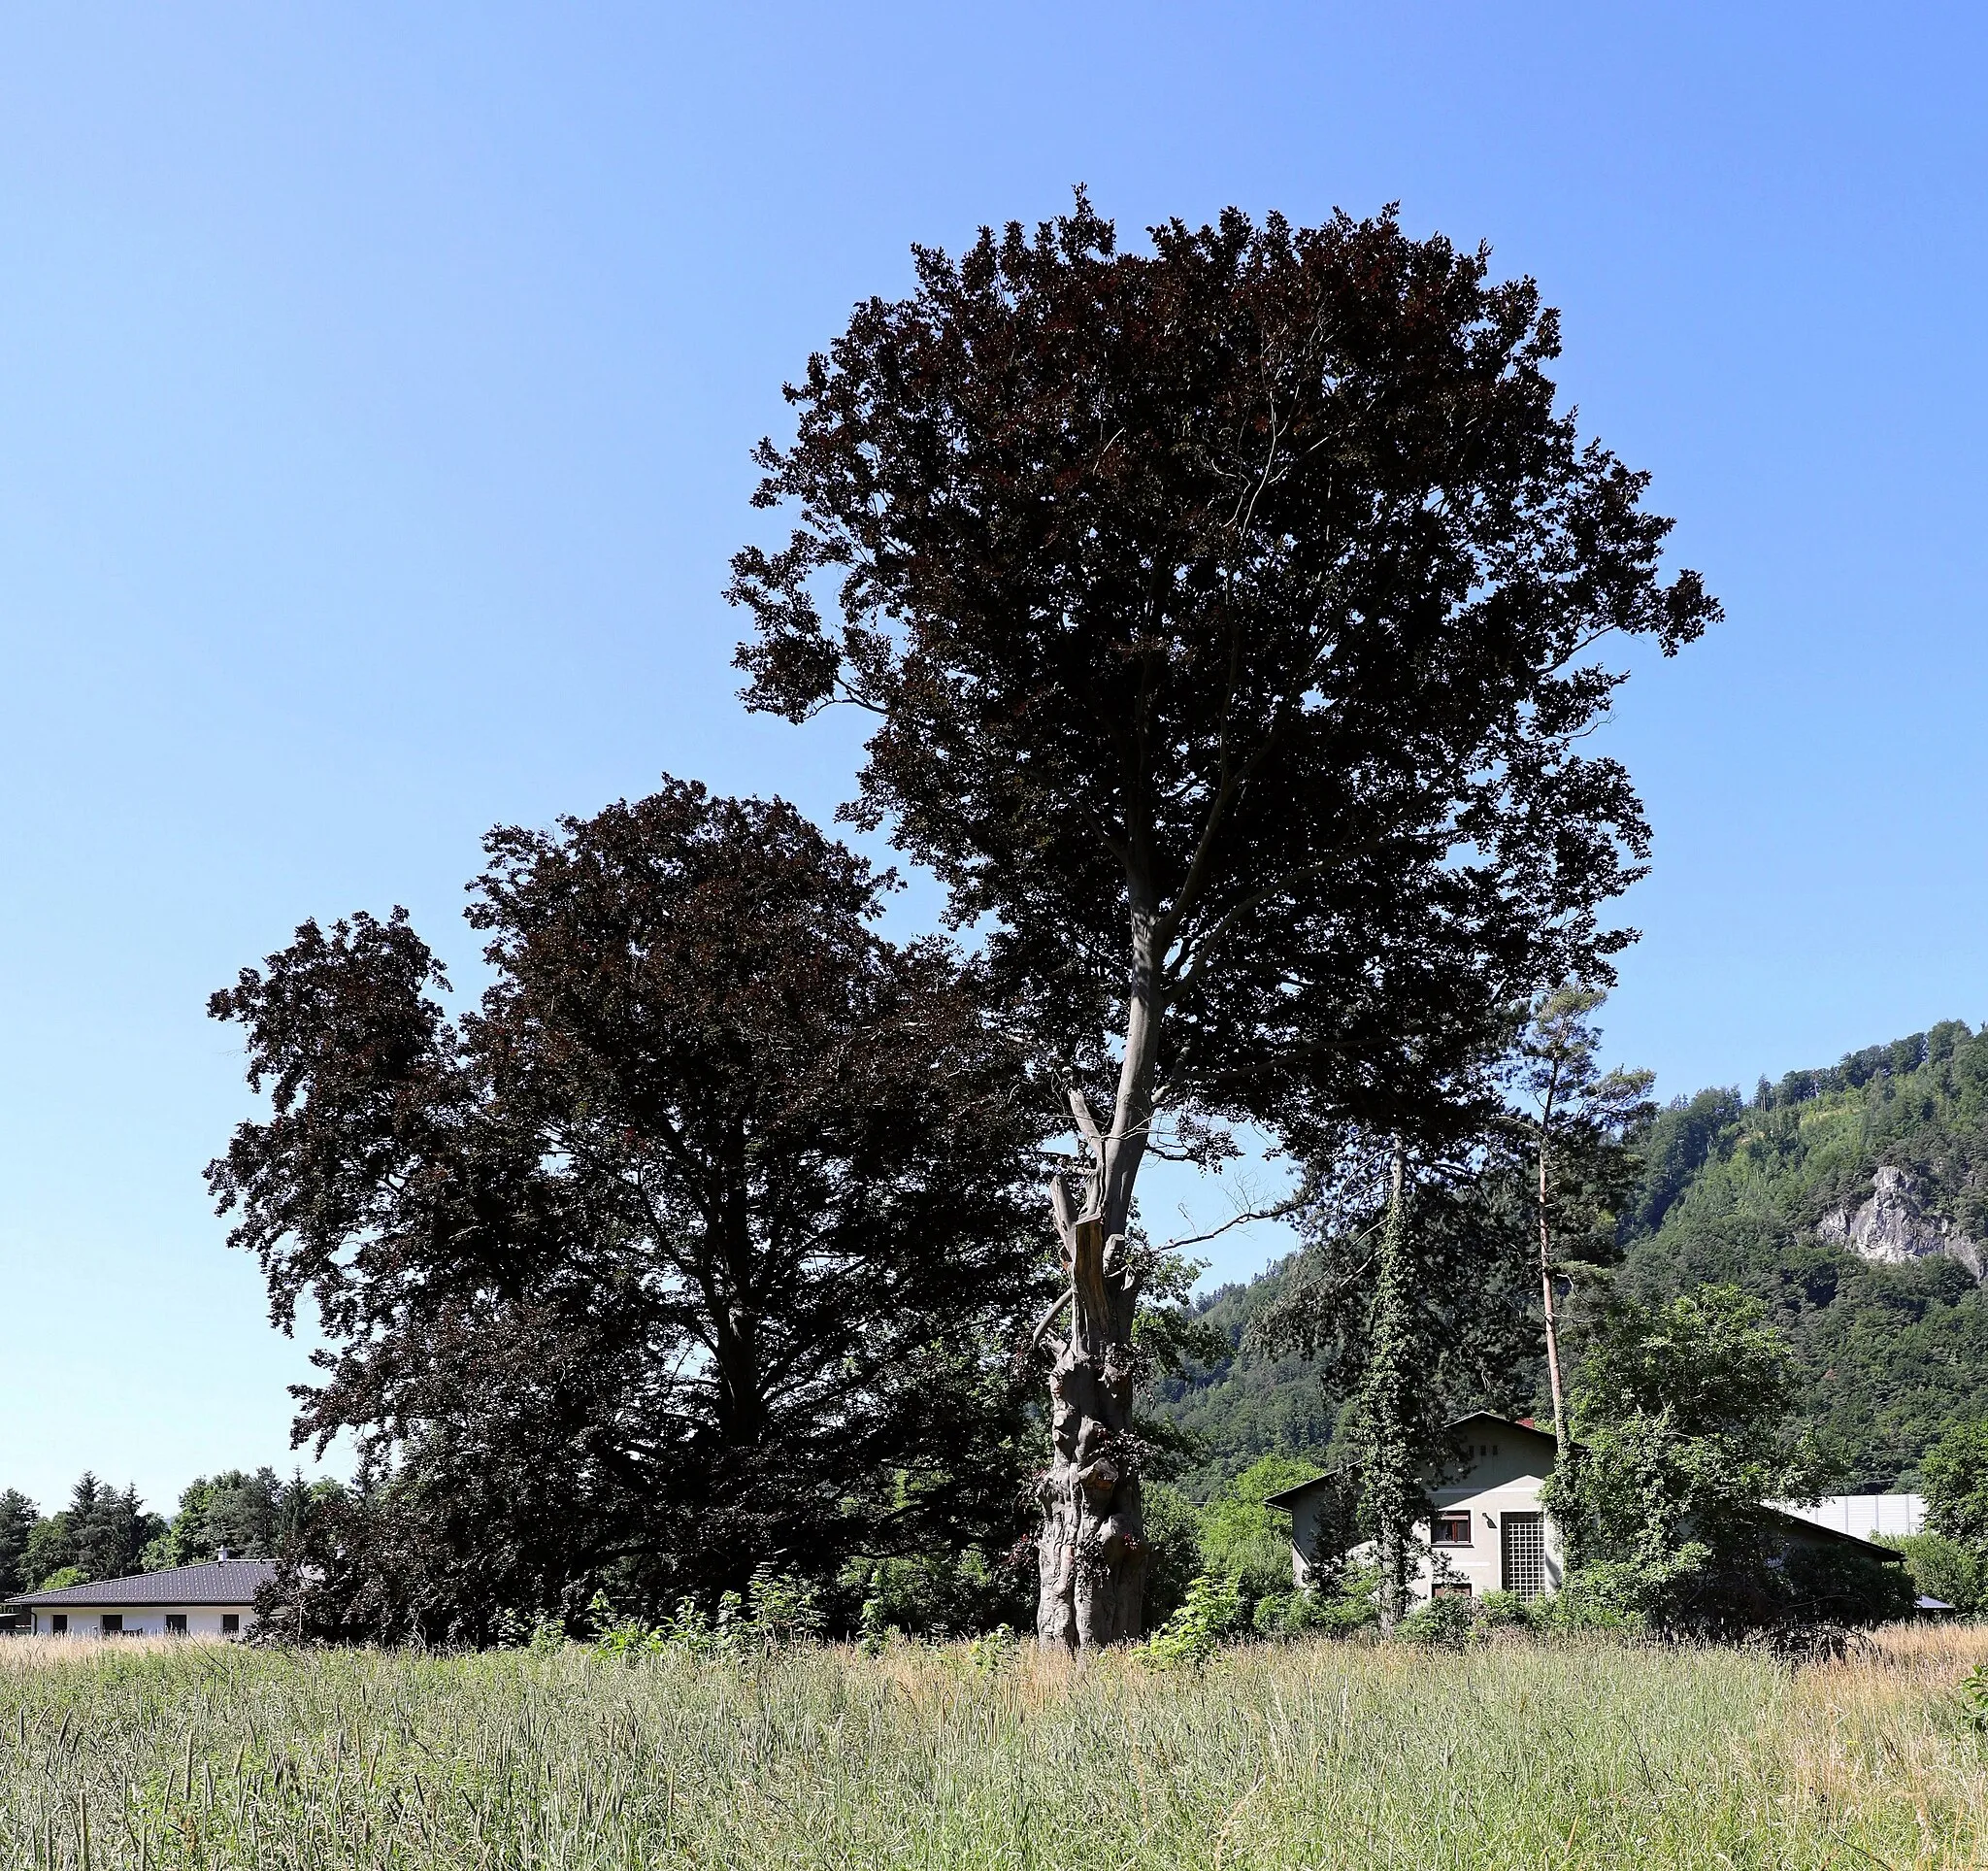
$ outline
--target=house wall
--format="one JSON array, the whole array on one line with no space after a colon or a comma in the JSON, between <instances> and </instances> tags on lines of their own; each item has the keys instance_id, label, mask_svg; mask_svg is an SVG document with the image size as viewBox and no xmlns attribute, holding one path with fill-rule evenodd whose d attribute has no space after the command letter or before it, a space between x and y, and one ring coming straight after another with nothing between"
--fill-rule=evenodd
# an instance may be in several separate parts
<instances>
[{"instance_id":1,"label":"house wall","mask_svg":"<svg viewBox=\"0 0 1988 1871\"><path fill-rule=\"evenodd\" d=\"M1455 1486L1430 1490L1436 1508L1467 1511L1471 1518L1471 1542L1431 1544L1429 1522L1421 1527L1424 1543L1410 1586L1410 1595L1417 1603L1428 1599L1438 1583L1467 1585L1474 1597L1506 1588L1504 1570L1505 1520L1508 1514L1538 1514L1543 1476L1512 1474L1489 1480L1473 1473ZM1558 1530L1549 1517L1543 1518L1545 1590L1558 1591L1564 1579L1564 1555Z\"/></svg>"},{"instance_id":2,"label":"house wall","mask_svg":"<svg viewBox=\"0 0 1988 1871\"><path fill-rule=\"evenodd\" d=\"M1290 1504L1292 1522L1292 1555L1294 1584L1301 1588L1309 1585L1314 1566L1314 1559L1332 1556L1320 1553L1319 1522L1328 1497L1325 1489L1320 1487L1308 1492Z\"/></svg>"},{"instance_id":3,"label":"house wall","mask_svg":"<svg viewBox=\"0 0 1988 1871\"><path fill-rule=\"evenodd\" d=\"M254 1617L252 1606L100 1606L71 1605L56 1608L68 1617L68 1637L96 1637L102 1634L102 1616L107 1612L123 1617L123 1635L165 1635L167 1615L184 1615L187 1636L222 1637L222 1614L233 1613L240 1619L239 1631L246 1634ZM34 1633L51 1635L51 1610L44 1606L35 1612Z\"/></svg>"},{"instance_id":4,"label":"house wall","mask_svg":"<svg viewBox=\"0 0 1988 1871\"><path fill-rule=\"evenodd\" d=\"M1470 1515L1470 1540L1434 1542L1434 1516L1420 1524L1416 1561L1408 1584L1412 1602L1426 1602L1438 1587L1468 1587L1474 1597L1506 1587L1504 1535L1508 1515L1541 1513L1540 1495L1556 1454L1551 1439L1518 1427L1480 1420L1460 1425L1472 1463L1462 1474L1428 1491L1434 1507ZM1779 1503L1781 1535L1788 1547L1839 1550L1842 1542L1828 1529L1862 1539L1918 1526L1924 1504L1916 1495L1832 1497L1805 1508ZM1321 1517L1331 1502L1322 1485L1292 1501L1294 1579L1302 1587L1309 1581L1319 1546ZM1557 1592L1565 1581L1564 1551L1554 1522L1542 1516L1544 1589ZM1373 1558L1371 1541L1348 1555L1359 1561Z\"/></svg>"},{"instance_id":5,"label":"house wall","mask_svg":"<svg viewBox=\"0 0 1988 1871\"><path fill-rule=\"evenodd\" d=\"M1433 1545L1431 1521L1421 1522L1417 1562L1408 1584L1412 1601L1426 1602L1437 1584L1467 1585L1474 1597L1504 1588L1504 1544L1505 1516L1540 1512L1540 1493L1554 1457L1550 1441L1517 1428L1503 1429L1489 1424L1472 1426L1472 1464L1463 1474L1428 1491L1435 1507L1470 1513L1471 1542ZM1319 1522L1327 1498L1322 1488L1292 1503L1294 1579L1301 1587L1308 1582L1319 1541ZM1564 1577L1564 1553L1557 1529L1548 1518L1542 1520L1546 1590L1559 1590ZM1372 1556L1369 1548L1356 1551L1355 1557Z\"/></svg>"}]
</instances>

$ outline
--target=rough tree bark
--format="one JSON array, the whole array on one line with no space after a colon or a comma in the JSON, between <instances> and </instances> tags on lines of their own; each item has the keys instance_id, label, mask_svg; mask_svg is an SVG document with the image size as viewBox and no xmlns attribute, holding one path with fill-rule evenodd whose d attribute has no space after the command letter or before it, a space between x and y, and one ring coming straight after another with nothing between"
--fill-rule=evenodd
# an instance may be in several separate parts
<instances>
[{"instance_id":1,"label":"rough tree bark","mask_svg":"<svg viewBox=\"0 0 1988 1871\"><path fill-rule=\"evenodd\" d=\"M1087 1158L1080 1207L1061 1172L1050 1180L1051 1202L1070 1287L1057 1307L1070 1306L1069 1338L1054 1346L1050 1377L1052 1452L1036 1492L1044 1517L1038 1544L1040 1578L1037 1629L1043 1645L1086 1650L1133 1640L1141 1635L1147 1553L1143 1536L1142 1486L1131 1416L1135 1370L1132 1331L1144 1266L1129 1241L1133 1194L1152 1118L1152 1082L1161 1013L1157 950L1151 916L1134 909L1134 984L1111 1129L1102 1134L1081 1092L1072 1091L1071 1105Z\"/></svg>"},{"instance_id":2,"label":"rough tree bark","mask_svg":"<svg viewBox=\"0 0 1988 1871\"><path fill-rule=\"evenodd\" d=\"M1039 1539L1040 1588L1037 1634L1044 1644L1083 1650L1135 1639L1141 1632L1145 1570L1141 1480L1129 1431L1133 1385L1131 1320L1137 1288L1125 1276L1126 1243L1122 1234L1106 1236L1102 1217L1072 1218L1065 1232L1072 1277L1072 1319L1069 1338L1057 1353L1048 1381L1052 1409L1052 1461L1037 1487L1045 1521Z\"/></svg>"}]
</instances>

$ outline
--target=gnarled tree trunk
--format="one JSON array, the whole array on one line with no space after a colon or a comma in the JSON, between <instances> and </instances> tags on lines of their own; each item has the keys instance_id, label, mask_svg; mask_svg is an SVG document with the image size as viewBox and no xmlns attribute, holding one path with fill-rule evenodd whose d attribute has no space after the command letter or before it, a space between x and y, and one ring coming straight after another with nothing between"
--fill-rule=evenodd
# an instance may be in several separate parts
<instances>
[{"instance_id":1,"label":"gnarled tree trunk","mask_svg":"<svg viewBox=\"0 0 1988 1871\"><path fill-rule=\"evenodd\" d=\"M1037 1487L1045 1520L1039 1539L1040 1589L1037 1631L1043 1643L1082 1650L1136 1639L1141 1633L1146 1562L1140 1479L1130 1434L1134 1379L1131 1333L1137 1287L1122 1233L1107 1237L1103 1218L1067 1219L1068 1200L1057 1184L1059 1218L1072 1278L1072 1327L1050 1372L1053 1460Z\"/></svg>"},{"instance_id":2,"label":"gnarled tree trunk","mask_svg":"<svg viewBox=\"0 0 1988 1871\"><path fill-rule=\"evenodd\" d=\"M1413 1274L1408 1237L1408 1196L1404 1145L1398 1136L1393 1143L1388 1207L1381 1234L1371 1320L1368 1365L1359 1404L1360 1430L1365 1443L1367 1502L1375 1523L1378 1572L1376 1600L1382 1633L1391 1634L1408 1610L1408 1579L1413 1561L1409 1533L1424 1499L1409 1448L1408 1427L1412 1389L1417 1378L1409 1319L1413 1303Z\"/></svg>"},{"instance_id":3,"label":"gnarled tree trunk","mask_svg":"<svg viewBox=\"0 0 1988 1871\"><path fill-rule=\"evenodd\" d=\"M1155 924L1145 889L1135 878L1133 926L1134 980L1116 1100L1110 1131L1102 1134L1081 1092L1071 1091L1071 1109L1089 1159L1081 1214L1076 1211L1065 1176L1051 1178L1050 1196L1070 1286L1065 1301L1071 1308L1068 1341L1055 1348L1049 1381L1052 1420L1052 1460L1037 1486L1045 1522L1039 1536L1038 1635L1043 1644L1086 1649L1135 1640L1141 1635L1146 1564L1141 1484L1131 1415L1135 1379L1133 1322L1145 1267L1130 1246L1133 1191L1153 1118L1153 1080L1162 1007Z\"/></svg>"}]
</instances>

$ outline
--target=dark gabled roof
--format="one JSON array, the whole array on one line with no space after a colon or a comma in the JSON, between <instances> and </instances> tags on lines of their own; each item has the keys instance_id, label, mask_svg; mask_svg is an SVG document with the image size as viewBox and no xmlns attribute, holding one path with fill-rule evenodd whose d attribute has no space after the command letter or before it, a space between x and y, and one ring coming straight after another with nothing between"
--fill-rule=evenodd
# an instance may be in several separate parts
<instances>
[{"instance_id":1,"label":"dark gabled roof","mask_svg":"<svg viewBox=\"0 0 1988 1871\"><path fill-rule=\"evenodd\" d=\"M1508 1419L1488 1411L1478 1411L1458 1419L1446 1425L1446 1431L1451 1432L1462 1430L1474 1423L1487 1423L1502 1432L1515 1431L1558 1448L1553 1432L1539 1429L1533 1421Z\"/></svg>"},{"instance_id":2,"label":"dark gabled roof","mask_svg":"<svg viewBox=\"0 0 1988 1871\"><path fill-rule=\"evenodd\" d=\"M1332 1477L1320 1476L1264 1497L1264 1504L1268 1506L1282 1507L1291 1505L1313 1489L1328 1484Z\"/></svg>"},{"instance_id":3,"label":"dark gabled roof","mask_svg":"<svg viewBox=\"0 0 1988 1871\"><path fill-rule=\"evenodd\" d=\"M5 1604L31 1608L80 1606L248 1605L276 1572L273 1561L258 1559L221 1559L50 1590L22 1592L5 1600Z\"/></svg>"},{"instance_id":4,"label":"dark gabled roof","mask_svg":"<svg viewBox=\"0 0 1988 1871\"><path fill-rule=\"evenodd\" d=\"M1476 1423L1489 1424L1502 1433L1512 1432L1533 1437L1551 1447L1557 1447L1553 1434L1539 1429L1529 1423L1482 1411L1472 1413L1445 1425L1447 1433L1455 1433ZM1326 1483L1330 1478L1320 1477L1264 1497L1266 1506L1282 1507L1291 1505L1310 1490Z\"/></svg>"},{"instance_id":5,"label":"dark gabled roof","mask_svg":"<svg viewBox=\"0 0 1988 1871\"><path fill-rule=\"evenodd\" d=\"M1777 1507L1763 1503L1763 1511L1773 1520L1781 1523L1785 1530L1806 1537L1819 1536L1822 1543L1843 1546L1859 1550L1886 1563L1903 1563L1904 1554L1896 1549L1880 1546L1840 1529L1809 1520Z\"/></svg>"}]
</instances>

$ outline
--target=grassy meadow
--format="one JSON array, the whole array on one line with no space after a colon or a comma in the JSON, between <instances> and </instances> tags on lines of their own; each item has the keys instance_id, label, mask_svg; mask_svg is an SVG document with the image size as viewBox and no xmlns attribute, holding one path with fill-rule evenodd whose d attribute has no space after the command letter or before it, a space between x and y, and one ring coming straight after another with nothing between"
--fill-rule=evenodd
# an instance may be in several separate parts
<instances>
[{"instance_id":1,"label":"grassy meadow","mask_svg":"<svg viewBox=\"0 0 1988 1871\"><path fill-rule=\"evenodd\" d=\"M1024 1651L897 1645L876 1659L840 1648L805 1648L733 1662L679 1654L618 1660L580 1649L447 1656L343 1651L288 1654L198 1644L0 1643L0 1863L9 1866L803 1867L1295 1867L1974 1865L1988 1862L1988 1744L1964 1721L1957 1681L1988 1654L1988 1629L1885 1632L1849 1660L1793 1669L1753 1654L1524 1641L1457 1654L1323 1641L1228 1652L1203 1671L1154 1674L1120 1656L1078 1667Z\"/></svg>"}]
</instances>

